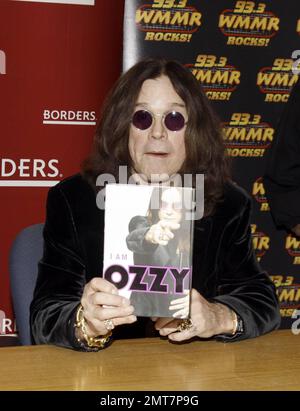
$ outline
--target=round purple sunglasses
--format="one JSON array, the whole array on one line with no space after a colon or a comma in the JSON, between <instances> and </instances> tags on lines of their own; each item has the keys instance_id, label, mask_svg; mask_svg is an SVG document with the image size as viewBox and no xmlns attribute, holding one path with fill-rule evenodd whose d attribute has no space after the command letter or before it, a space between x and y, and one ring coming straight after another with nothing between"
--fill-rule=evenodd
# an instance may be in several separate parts
<instances>
[{"instance_id":1,"label":"round purple sunglasses","mask_svg":"<svg viewBox=\"0 0 300 411\"><path fill-rule=\"evenodd\" d=\"M161 116L163 120L166 128L170 131L178 131L182 129L186 124L185 117L179 112L175 111L171 111ZM137 129L141 130L145 130L151 127L153 120L154 114L147 110L139 110L134 113L132 119L132 123Z\"/></svg>"}]
</instances>

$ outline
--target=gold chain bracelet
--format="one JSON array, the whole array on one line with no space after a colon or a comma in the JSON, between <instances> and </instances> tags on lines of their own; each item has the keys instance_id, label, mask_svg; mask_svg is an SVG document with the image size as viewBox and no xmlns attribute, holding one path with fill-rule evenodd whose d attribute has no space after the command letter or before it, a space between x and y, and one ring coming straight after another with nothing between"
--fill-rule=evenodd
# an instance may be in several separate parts
<instances>
[{"instance_id":1,"label":"gold chain bracelet","mask_svg":"<svg viewBox=\"0 0 300 411\"><path fill-rule=\"evenodd\" d=\"M237 330L238 324L238 320L236 312L233 310L231 310L232 315L233 327L231 334L231 335L235 335Z\"/></svg>"},{"instance_id":2,"label":"gold chain bracelet","mask_svg":"<svg viewBox=\"0 0 300 411\"><path fill-rule=\"evenodd\" d=\"M111 340L112 332L111 330L106 334L102 336L93 337L89 337L87 334L86 325L86 321L84 317L83 308L84 307L80 304L77 310L75 327L81 330L81 332L86 342L88 347L94 348L96 347L101 349L106 347L110 341ZM79 338L77 342L82 342Z\"/></svg>"}]
</instances>

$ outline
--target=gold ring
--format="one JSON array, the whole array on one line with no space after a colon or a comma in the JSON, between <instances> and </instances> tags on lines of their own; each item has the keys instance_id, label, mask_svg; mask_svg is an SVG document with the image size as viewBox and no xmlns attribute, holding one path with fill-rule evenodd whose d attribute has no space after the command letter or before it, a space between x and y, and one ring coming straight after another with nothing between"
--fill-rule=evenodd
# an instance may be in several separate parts
<instances>
[{"instance_id":1,"label":"gold ring","mask_svg":"<svg viewBox=\"0 0 300 411\"><path fill-rule=\"evenodd\" d=\"M114 325L113 321L110 319L106 319L105 321L104 319L104 324L106 329L109 331L113 329L114 329L115 326Z\"/></svg>"},{"instance_id":2,"label":"gold ring","mask_svg":"<svg viewBox=\"0 0 300 411\"><path fill-rule=\"evenodd\" d=\"M191 319L186 319L182 321L177 328L177 330L181 332L182 331L188 330L189 329L193 327L193 323Z\"/></svg>"}]
</instances>

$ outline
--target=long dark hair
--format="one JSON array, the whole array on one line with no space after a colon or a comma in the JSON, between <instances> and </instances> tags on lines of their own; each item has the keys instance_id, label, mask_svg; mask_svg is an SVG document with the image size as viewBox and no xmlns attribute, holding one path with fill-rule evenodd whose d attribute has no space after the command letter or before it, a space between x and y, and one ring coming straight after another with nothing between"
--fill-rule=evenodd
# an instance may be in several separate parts
<instances>
[{"instance_id":1,"label":"long dark hair","mask_svg":"<svg viewBox=\"0 0 300 411\"><path fill-rule=\"evenodd\" d=\"M92 154L82 164L82 175L97 189L95 185L98 175L105 173L112 174L118 182L119 166L127 166L129 174L134 167L128 149L129 130L134 107L141 88L145 80L158 78L162 75L168 76L176 92L185 103L188 115L188 121L185 136L186 159L178 173L182 175L186 173L195 175L202 172L205 176L205 215L211 214L217 202L221 200L225 183L230 179L228 161L225 151L220 123L199 83L189 70L176 61L169 61L159 58L148 58L137 63L121 76L109 94L104 105L101 118L97 126Z\"/></svg>"}]
</instances>

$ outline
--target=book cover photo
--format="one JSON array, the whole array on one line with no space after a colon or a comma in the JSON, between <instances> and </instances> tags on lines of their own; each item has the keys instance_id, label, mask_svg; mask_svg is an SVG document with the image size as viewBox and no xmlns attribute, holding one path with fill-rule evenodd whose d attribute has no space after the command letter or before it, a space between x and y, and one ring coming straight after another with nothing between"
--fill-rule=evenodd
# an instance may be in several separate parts
<instances>
[{"instance_id":1,"label":"book cover photo","mask_svg":"<svg viewBox=\"0 0 300 411\"><path fill-rule=\"evenodd\" d=\"M104 278L114 284L119 289L119 294L128 298L135 309L135 316L188 318L190 306L190 293L192 278L193 221L190 216L195 203L194 199L195 193L193 188L145 185L123 184L107 184L105 191L105 222L104 245L104 263L103 268Z\"/></svg>"}]
</instances>

